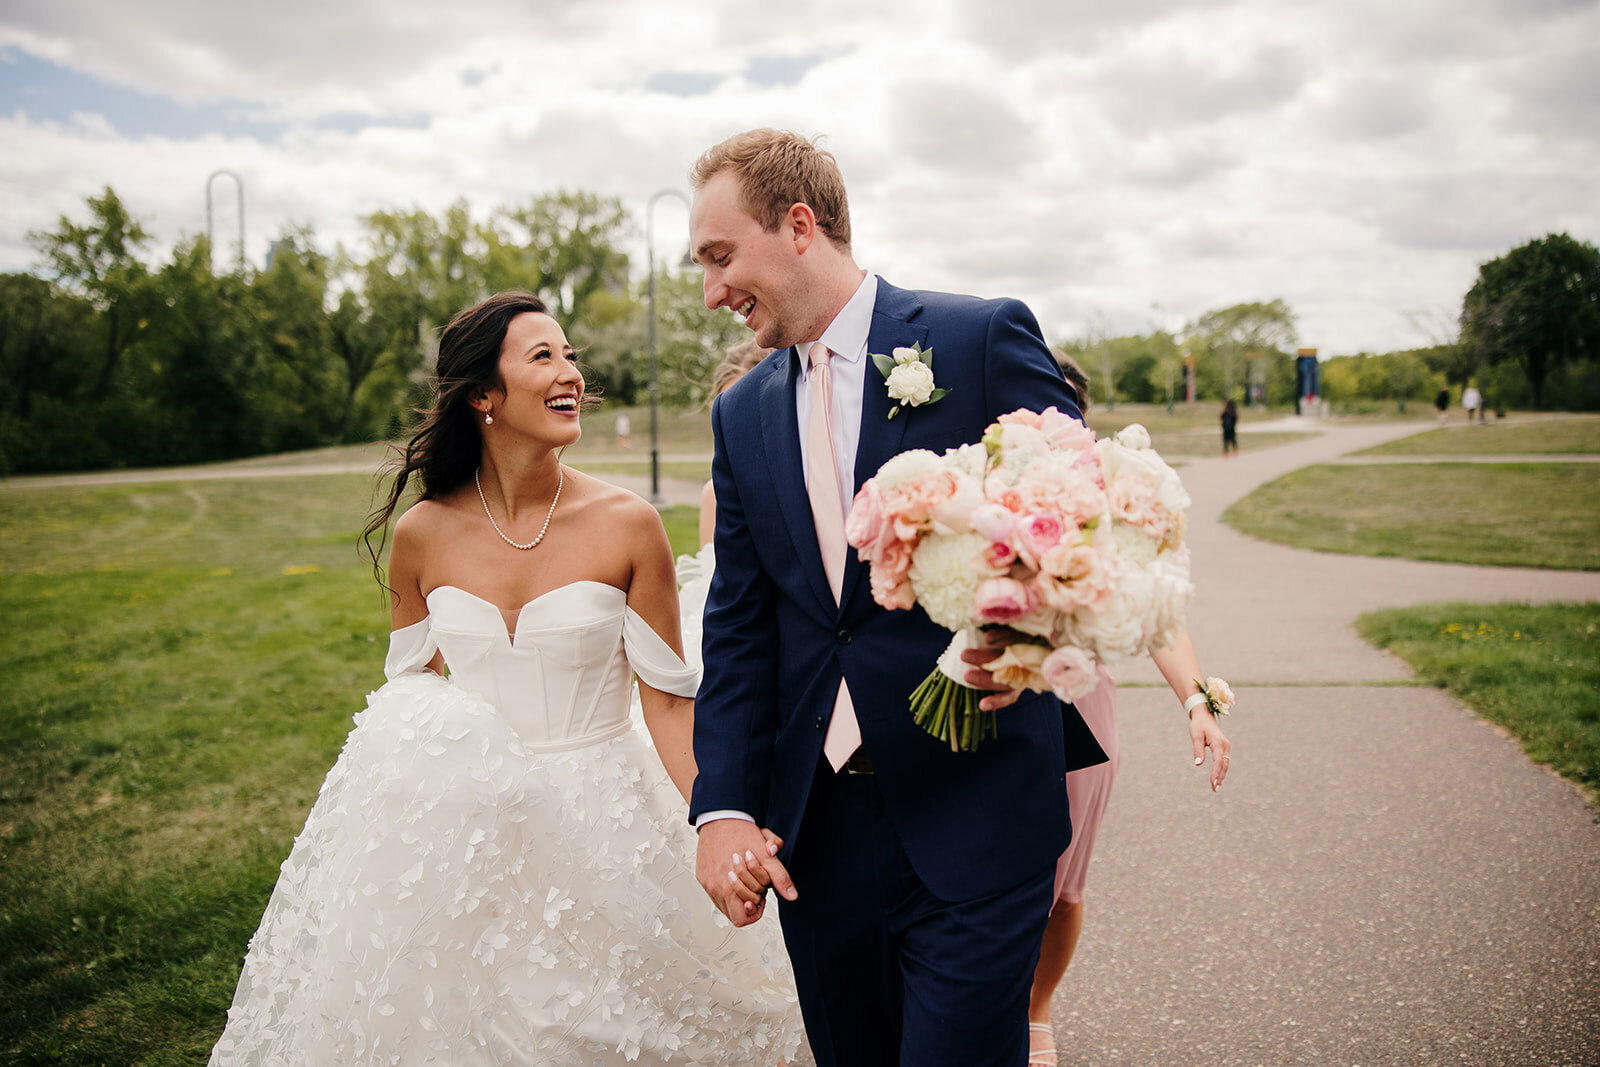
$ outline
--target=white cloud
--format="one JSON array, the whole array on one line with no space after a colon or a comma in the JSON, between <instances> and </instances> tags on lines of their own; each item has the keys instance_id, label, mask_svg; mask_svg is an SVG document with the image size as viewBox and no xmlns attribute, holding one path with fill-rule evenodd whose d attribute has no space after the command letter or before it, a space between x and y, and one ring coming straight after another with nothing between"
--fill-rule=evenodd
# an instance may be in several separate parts
<instances>
[{"instance_id":1,"label":"white cloud","mask_svg":"<svg viewBox=\"0 0 1600 1067\"><path fill-rule=\"evenodd\" d=\"M360 214L392 206L438 210L461 197L478 213L562 187L620 196L636 213L641 264L644 202L659 188L684 188L693 157L720 137L759 124L824 135L849 180L858 256L899 284L1029 300L1052 338L1085 329L1170 327L1222 303L1285 297L1300 315L1302 342L1336 352L1420 344L1406 313L1457 305L1481 261L1551 229L1599 238L1600 92L1590 53L1600 34L1600 5L1591 0L1312 3L1293 8L1247 0L1200 9L1171 0L893 3L867 6L827 0L808 25L780 33L732 0L682 6L627 0L573 3L458 0L447 7L397 0L357 18L341 5L294 0L247 12L160 0L120 8L71 0L18 0L0 18L0 45L130 92L239 118L195 136L147 136L82 104L55 114L19 91L0 110L0 270L34 262L23 238L111 184L165 244L204 228L204 177L221 166L244 175L249 253L257 262L283 225L309 222L326 245L358 238ZM655 213L658 252L668 261L687 238L683 207L665 199ZM231 188L218 211L219 231L232 226ZM0 64L0 87L22 75Z\"/></svg>"}]
</instances>

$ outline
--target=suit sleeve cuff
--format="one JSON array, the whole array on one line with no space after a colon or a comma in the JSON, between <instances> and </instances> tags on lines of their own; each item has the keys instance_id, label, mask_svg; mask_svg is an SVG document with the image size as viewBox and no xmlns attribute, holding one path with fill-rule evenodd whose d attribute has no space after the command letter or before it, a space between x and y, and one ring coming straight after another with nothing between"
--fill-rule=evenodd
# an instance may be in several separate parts
<instances>
[{"instance_id":1,"label":"suit sleeve cuff","mask_svg":"<svg viewBox=\"0 0 1600 1067\"><path fill-rule=\"evenodd\" d=\"M756 820L750 815L741 811L729 809L722 809L704 812L694 821L694 826L697 831L708 823L713 821L725 819L737 819L755 824Z\"/></svg>"}]
</instances>

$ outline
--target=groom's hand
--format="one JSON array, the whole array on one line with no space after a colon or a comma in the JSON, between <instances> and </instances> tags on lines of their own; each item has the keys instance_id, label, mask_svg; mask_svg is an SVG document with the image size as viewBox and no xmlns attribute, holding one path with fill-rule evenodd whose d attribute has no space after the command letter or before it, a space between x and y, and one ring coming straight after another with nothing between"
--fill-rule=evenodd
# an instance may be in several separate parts
<instances>
[{"instance_id":1,"label":"groom's hand","mask_svg":"<svg viewBox=\"0 0 1600 1067\"><path fill-rule=\"evenodd\" d=\"M984 647L962 651L962 661L972 667L966 673L966 683L973 688L993 691L995 695L983 698L979 703L980 710L992 712L1008 707L1020 698L1022 690L1009 688L996 682L992 673L986 667L1003 653L1006 646L1027 638L1025 634L1003 627L997 627L983 631Z\"/></svg>"},{"instance_id":2,"label":"groom's hand","mask_svg":"<svg viewBox=\"0 0 1600 1067\"><path fill-rule=\"evenodd\" d=\"M765 900L765 887L770 884L791 901L798 895L786 870L773 854L781 842L744 819L724 818L704 824L698 831L697 879L719 909L737 926L748 925L761 917Z\"/></svg>"}]
</instances>

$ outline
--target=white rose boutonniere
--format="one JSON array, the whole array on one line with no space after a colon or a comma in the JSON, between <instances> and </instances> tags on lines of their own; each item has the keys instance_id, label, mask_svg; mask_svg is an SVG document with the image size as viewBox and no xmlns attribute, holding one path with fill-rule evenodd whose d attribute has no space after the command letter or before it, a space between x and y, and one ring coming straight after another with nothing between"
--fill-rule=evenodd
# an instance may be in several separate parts
<instances>
[{"instance_id":1,"label":"white rose boutonniere","mask_svg":"<svg viewBox=\"0 0 1600 1067\"><path fill-rule=\"evenodd\" d=\"M885 378L888 395L896 404L890 411L888 417L893 418L905 407L918 407L936 402L949 393L949 389L936 387L933 374L931 349L923 349L920 344L910 347L896 347L890 355L870 354L873 363Z\"/></svg>"}]
</instances>

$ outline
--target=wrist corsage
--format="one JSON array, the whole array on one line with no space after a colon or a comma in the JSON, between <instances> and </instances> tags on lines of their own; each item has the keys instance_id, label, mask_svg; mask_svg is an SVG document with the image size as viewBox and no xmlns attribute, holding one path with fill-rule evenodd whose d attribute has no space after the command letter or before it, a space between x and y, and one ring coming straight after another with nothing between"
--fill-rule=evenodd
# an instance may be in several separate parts
<instances>
[{"instance_id":1,"label":"wrist corsage","mask_svg":"<svg viewBox=\"0 0 1600 1067\"><path fill-rule=\"evenodd\" d=\"M918 344L910 347L895 347L891 356L868 354L875 366L885 378L889 398L897 403L889 411L888 418L893 419L905 406L916 407L936 402L949 393L949 389L935 387L932 365L932 350L923 348Z\"/></svg>"},{"instance_id":2,"label":"wrist corsage","mask_svg":"<svg viewBox=\"0 0 1600 1067\"><path fill-rule=\"evenodd\" d=\"M1216 715L1228 715L1236 701L1235 695L1226 681L1218 677L1209 677L1203 681L1195 679L1196 685L1200 687L1200 692L1191 695L1184 703L1184 709L1192 716L1193 709L1203 704Z\"/></svg>"}]
</instances>

